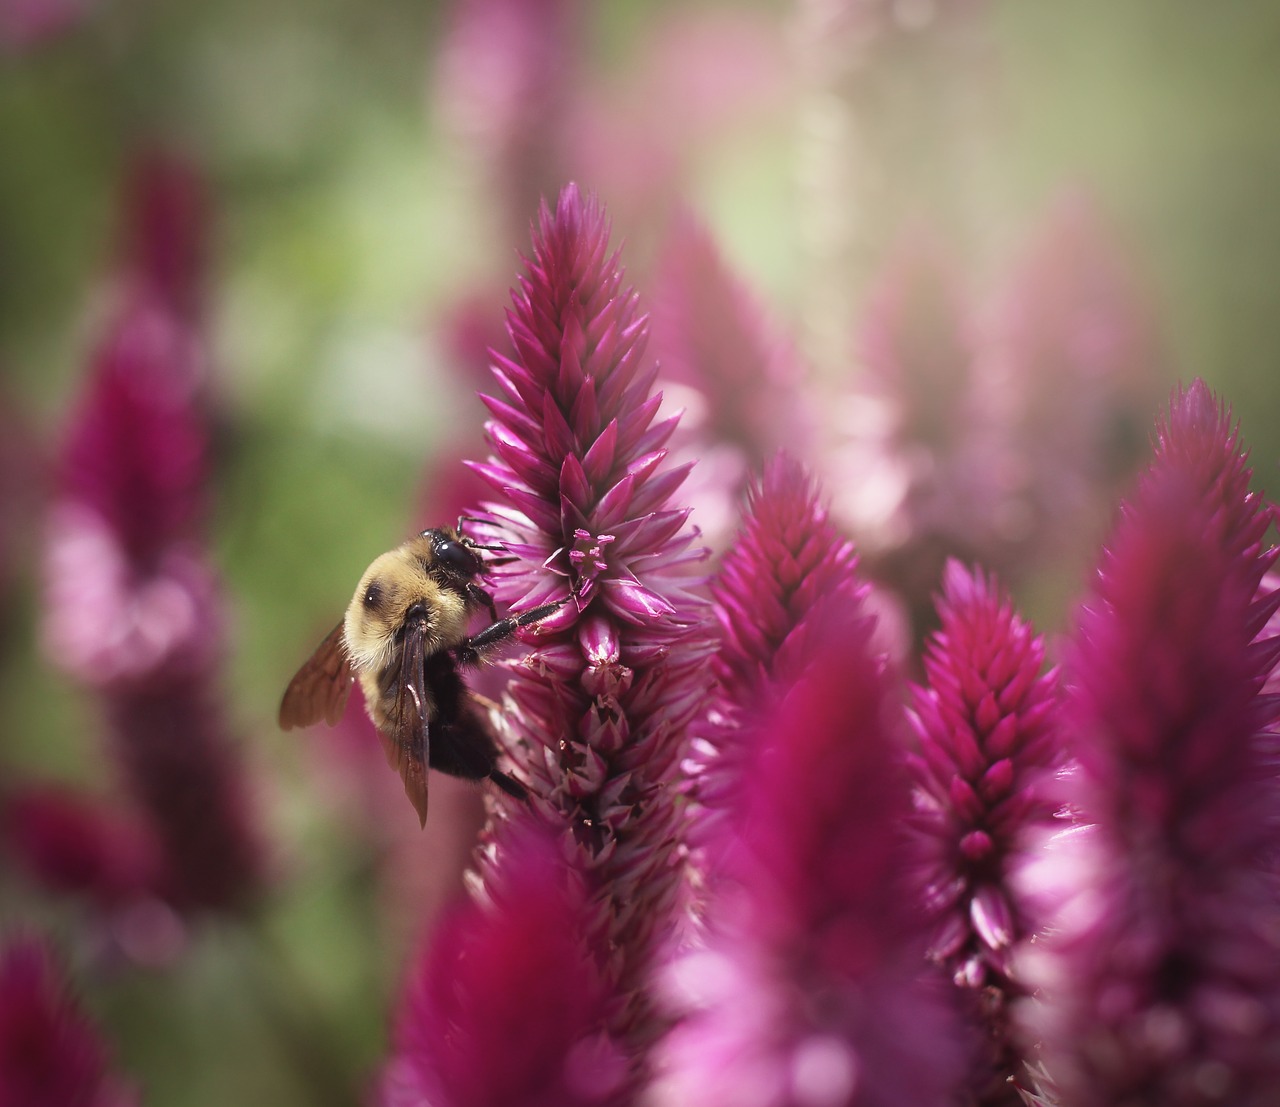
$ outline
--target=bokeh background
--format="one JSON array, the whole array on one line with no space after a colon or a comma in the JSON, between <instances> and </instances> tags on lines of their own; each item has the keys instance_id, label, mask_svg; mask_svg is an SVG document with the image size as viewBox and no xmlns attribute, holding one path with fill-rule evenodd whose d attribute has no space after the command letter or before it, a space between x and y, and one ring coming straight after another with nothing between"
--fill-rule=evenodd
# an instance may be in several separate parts
<instances>
[{"instance_id":1,"label":"bokeh background","mask_svg":"<svg viewBox=\"0 0 1280 1107\"><path fill-rule=\"evenodd\" d=\"M1280 8L1267 0L1210 5L1180 1L731 3L271 0L171 6L137 0L0 0L0 432L5 438L0 662L0 787L7 796L30 780L66 782L110 798L116 786L95 697L63 673L40 645L43 521L61 441L111 305L111 275L121 252L125 183L143 151L161 149L194 169L208 199L204 321L214 453L208 541L226 596L229 648L219 677L236 752L246 761L264 837L269 889L251 916L180 918L169 954L130 959L102 934L112 927L73 895L53 895L7 859L0 881L0 928L37 927L54 936L83 1004L100 1021L118 1067L156 1104L354 1102L382 1058L400 970L438 904L458 891L467 841L481 815L476 793L441 782L425 835L357 725L345 736L278 733L273 720L283 684L338 615L366 562L416 527L453 521L457 457L480 442L482 348L495 341L538 199L573 177L608 205L631 278L648 301L661 299L662 257L681 218L700 219L733 269L828 388L860 374L857 334L897 242L921 229L945 246L975 299L997 298L1058 211L1088 210L1088 225L1124 269L1154 358L1131 391L1135 459L1173 383L1199 374L1234 405L1262 487L1275 496L1280 443ZM1089 562L1077 549L1014 582L1041 630L1063 628Z\"/></svg>"}]
</instances>

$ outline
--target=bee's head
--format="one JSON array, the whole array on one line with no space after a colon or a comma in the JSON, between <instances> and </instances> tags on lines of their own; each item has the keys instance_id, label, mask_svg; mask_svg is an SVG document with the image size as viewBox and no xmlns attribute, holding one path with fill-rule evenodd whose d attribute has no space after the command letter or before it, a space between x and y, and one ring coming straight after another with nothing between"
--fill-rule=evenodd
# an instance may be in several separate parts
<instances>
[{"instance_id":1,"label":"bee's head","mask_svg":"<svg viewBox=\"0 0 1280 1107\"><path fill-rule=\"evenodd\" d=\"M432 532L427 533L375 559L362 576L346 614L344 633L348 654L356 670L379 669L389 663L406 633L424 633L427 654L451 647L465 638L471 611L463 588L453 587L451 578L469 579L473 574L440 562ZM478 566L480 562L463 546L458 550Z\"/></svg>"}]
</instances>

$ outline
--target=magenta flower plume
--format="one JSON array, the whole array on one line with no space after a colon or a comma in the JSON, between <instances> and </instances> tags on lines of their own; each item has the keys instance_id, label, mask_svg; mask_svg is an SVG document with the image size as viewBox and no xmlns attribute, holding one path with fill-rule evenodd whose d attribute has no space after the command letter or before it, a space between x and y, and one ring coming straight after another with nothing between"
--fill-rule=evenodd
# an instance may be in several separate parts
<instances>
[{"instance_id":1,"label":"magenta flower plume","mask_svg":"<svg viewBox=\"0 0 1280 1107\"><path fill-rule=\"evenodd\" d=\"M971 1090L974 1104L1018 1104L1017 1083L1026 1079L1011 1027L1009 1004L1024 992L1011 974L1010 953L1033 933L1034 924L1012 886L1012 875L1025 855L1027 834L1051 827L1056 805L1045 780L1060 758L1053 717L1057 707L1056 672L1043 672L1046 648L991 577L950 560L945 570L938 611L942 627L932 638L924 662L928 684L914 689L912 722L919 748L909 759L916 797L914 820L921 880L930 914L937 919L930 955L969 997L975 1021L983 1026L988 1051L975 1070Z\"/></svg>"},{"instance_id":2,"label":"magenta flower plume","mask_svg":"<svg viewBox=\"0 0 1280 1107\"><path fill-rule=\"evenodd\" d=\"M1227 413L1201 380L1174 397L1167 422L1159 426L1156 458L1128 503L1107 547L1092 595L1082 611L1066 667L1070 689L1067 720L1079 762L1069 798L1089 826L1065 836L1027 876L1043 895L1063 887L1053 938L1027 967L1046 1002L1028 1012L1029 1031L1044 1041L1044 1061L1066 1104L1271 1104L1280 1085L1280 908L1274 872L1277 841L1274 767L1269 756L1275 701L1261 692L1280 651L1280 638L1258 636L1280 603L1280 592L1258 587L1278 553L1263 544L1276 510L1247 489L1251 473Z\"/></svg>"},{"instance_id":3,"label":"magenta flower plume","mask_svg":"<svg viewBox=\"0 0 1280 1107\"><path fill-rule=\"evenodd\" d=\"M45 564L44 645L52 660L99 694L114 751L129 790L163 846L170 895L182 907L231 908L253 896L261 876L260 849L242 765L224 729L217 686L222 649L222 608L216 579L204 549L208 430L199 392L203 348L198 334L170 301L144 284L132 287L97 352L60 456L58 487L50 513Z\"/></svg>"},{"instance_id":4,"label":"magenta flower plume","mask_svg":"<svg viewBox=\"0 0 1280 1107\"><path fill-rule=\"evenodd\" d=\"M8 940L0 950L0 1103L7 1107L124 1107L138 1102L135 1094L110 1071L107 1049L95 1027L68 995L45 942L28 937Z\"/></svg>"},{"instance_id":5,"label":"magenta flower plume","mask_svg":"<svg viewBox=\"0 0 1280 1107\"><path fill-rule=\"evenodd\" d=\"M567 864L555 839L531 817L509 824L499 843L501 861L489 871L483 901L459 904L439 922L425 959L410 981L397 1022L394 1057L384 1073L380 1098L382 1107L577 1107L617 1103L626 1065L604 1030L611 991L583 923L591 915L593 892L583 875Z\"/></svg>"},{"instance_id":6,"label":"magenta flower plume","mask_svg":"<svg viewBox=\"0 0 1280 1107\"><path fill-rule=\"evenodd\" d=\"M713 608L720 625L720 647L712 660L711 673L715 686L709 716L711 724L696 748L694 793L701 807L694 834L701 846L716 835L715 826L733 807L732 795L746 777L745 763L751 752L740 727L751 721L768 697L772 683L795 673L801 659L809 655L804 639L829 603L856 602L865 597L867 589L857 576L857 555L829 518L815 482L803 466L784 454L771 460L757 484L750 487L743 527L712 581Z\"/></svg>"},{"instance_id":7,"label":"magenta flower plume","mask_svg":"<svg viewBox=\"0 0 1280 1107\"><path fill-rule=\"evenodd\" d=\"M678 963L673 985L687 1013L664 1046L658 1102L726 1107L949 1105L962 1059L943 981L926 976L922 920L908 888L902 827L911 803L899 747L903 719L897 690L872 644L872 619L838 600L809 641L807 661L799 677L751 726L755 754L748 768L733 830L737 832L708 914L707 946Z\"/></svg>"},{"instance_id":8,"label":"magenta flower plume","mask_svg":"<svg viewBox=\"0 0 1280 1107\"><path fill-rule=\"evenodd\" d=\"M654 421L661 397L651 392L656 369L643 357L647 325L608 245L609 226L602 208L569 185L553 212L543 205L530 258L507 321L516 354L494 361L502 396L484 398L493 416L487 429L496 457L475 467L502 496L488 507L502 542L518 561L497 578L499 601L517 610L552 601L567 601L559 611L523 635L537 651L513 673L504 725L539 815L571 841L582 869L601 891L594 909L599 948L611 950L611 970L625 1001L613 1029L645 1036L644 977L656 942L670 926L681 878L675 786L690 721L700 709L706 691L702 664L710 651L706 603L695 591L705 551L695 547L687 511L670 504L688 469L664 465L664 447L676 420Z\"/></svg>"}]
</instances>

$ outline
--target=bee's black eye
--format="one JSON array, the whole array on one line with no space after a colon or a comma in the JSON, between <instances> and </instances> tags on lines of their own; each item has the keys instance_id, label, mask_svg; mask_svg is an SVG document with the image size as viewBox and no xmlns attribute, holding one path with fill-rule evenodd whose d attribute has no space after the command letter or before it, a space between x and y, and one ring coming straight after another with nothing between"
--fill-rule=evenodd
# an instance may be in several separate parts
<instances>
[{"instance_id":1,"label":"bee's black eye","mask_svg":"<svg viewBox=\"0 0 1280 1107\"><path fill-rule=\"evenodd\" d=\"M440 537L435 540L432 549L436 562L454 571L470 576L477 574L480 570L480 563L471 550L461 543L452 539Z\"/></svg>"},{"instance_id":2,"label":"bee's black eye","mask_svg":"<svg viewBox=\"0 0 1280 1107\"><path fill-rule=\"evenodd\" d=\"M377 581L373 581L368 585L363 598L364 605L368 608L373 608L378 606L381 602L383 594L381 584Z\"/></svg>"}]
</instances>

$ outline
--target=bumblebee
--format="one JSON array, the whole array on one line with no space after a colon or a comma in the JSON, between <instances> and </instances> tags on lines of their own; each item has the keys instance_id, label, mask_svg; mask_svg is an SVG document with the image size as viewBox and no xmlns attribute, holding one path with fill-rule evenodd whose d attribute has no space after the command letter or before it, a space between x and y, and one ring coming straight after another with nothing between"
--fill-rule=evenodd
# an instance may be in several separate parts
<instances>
[{"instance_id":1,"label":"bumblebee","mask_svg":"<svg viewBox=\"0 0 1280 1107\"><path fill-rule=\"evenodd\" d=\"M428 798L428 767L475 782L486 779L520 800L527 796L521 784L496 767L498 748L487 722L487 702L469 689L463 678L464 669L479 665L487 653L523 628L548 617L568 601L554 601L500 620L492 597L480 583L488 564L480 555L487 549L462 536L456 527L426 530L375 560L363 574L343 620L328 634L288 684L279 709L279 724L284 731L324 721L333 726L344 712L353 681L359 681L368 713L382 740L388 762L403 778L406 793L425 826ZM487 612L491 624L472 636L467 633L475 614Z\"/></svg>"}]
</instances>

